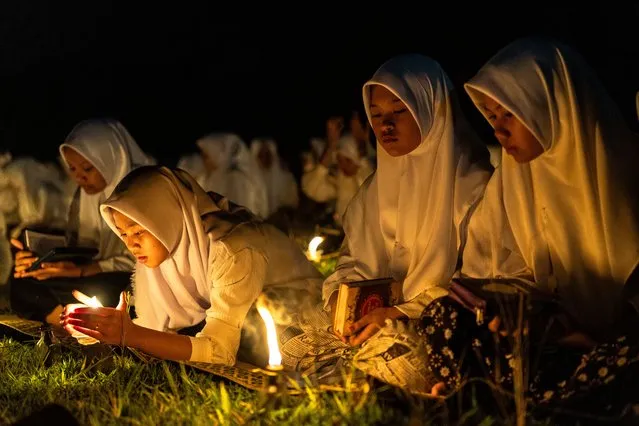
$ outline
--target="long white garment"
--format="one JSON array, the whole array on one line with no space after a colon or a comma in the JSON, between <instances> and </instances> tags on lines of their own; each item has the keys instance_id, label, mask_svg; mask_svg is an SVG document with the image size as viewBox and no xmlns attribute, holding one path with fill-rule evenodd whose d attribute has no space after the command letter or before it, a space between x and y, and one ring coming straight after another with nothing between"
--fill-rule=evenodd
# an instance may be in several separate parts
<instances>
[{"instance_id":1,"label":"long white garment","mask_svg":"<svg viewBox=\"0 0 639 426\"><path fill-rule=\"evenodd\" d=\"M251 143L250 151L259 166L258 154L265 144L271 153L272 162L269 168L259 167L266 186L268 198L268 216L274 213L281 207L297 207L299 203L298 186L294 176L291 172L283 168L281 162L277 149L276 143L272 140L255 139Z\"/></svg>"},{"instance_id":2,"label":"long white garment","mask_svg":"<svg viewBox=\"0 0 639 426\"><path fill-rule=\"evenodd\" d=\"M377 170L362 186L348 208L344 222L346 255L340 258L337 270L325 281L323 295L326 301L342 280L391 276L403 283L404 300L408 301L421 297L423 305L448 293L446 288L457 266L460 248L464 234L464 223L471 208L479 199L490 176L487 151L469 127L457 105L451 83L441 67L435 60L418 55L407 55L394 58L382 65L371 79L363 87L364 104L370 121L370 90L373 85L383 86L404 102L419 125L422 143L408 155L391 157L378 142L377 149ZM422 313L411 309L410 317Z\"/></svg>"},{"instance_id":3,"label":"long white garment","mask_svg":"<svg viewBox=\"0 0 639 426\"><path fill-rule=\"evenodd\" d=\"M333 174L329 168L320 163L313 168L305 172L302 177L302 190L311 199L319 203L335 201L335 219L338 224L342 224L342 218L350 202L366 179L373 173L374 169L367 157L361 158L355 140L352 135L348 134L340 138L333 163L336 163L337 155L341 155L352 160L358 167L357 173L352 176L346 176L339 168Z\"/></svg>"},{"instance_id":4,"label":"long white garment","mask_svg":"<svg viewBox=\"0 0 639 426\"><path fill-rule=\"evenodd\" d=\"M13 160L0 169L0 212L4 212L7 224L12 230L12 236L17 237L21 230L30 225L39 224L45 224L51 228L64 228L66 221L66 212L68 208L69 198L66 188L66 179L61 170L52 164L43 163L29 157L22 157Z\"/></svg>"},{"instance_id":5,"label":"long white garment","mask_svg":"<svg viewBox=\"0 0 639 426\"><path fill-rule=\"evenodd\" d=\"M571 313L594 333L610 325L625 282L639 261L638 182L636 169L639 158L639 142L623 120L617 108L589 67L576 52L561 44L535 39L522 39L506 47L490 60L466 85L469 95L483 113L483 95L493 98L522 122L540 142L545 152L527 164L519 164L504 151L501 165L489 183L484 199L471 220L468 243L464 252L462 273L472 276L484 276L531 274L541 287L557 293Z\"/></svg>"},{"instance_id":6,"label":"long white garment","mask_svg":"<svg viewBox=\"0 0 639 426\"><path fill-rule=\"evenodd\" d=\"M203 176L198 182L206 191L212 191L223 195L232 201L247 208L257 215L263 218L268 215L268 203L266 186L261 177L261 173L257 164L240 138L235 134L214 133L197 140L198 147L207 154L216 165L216 169Z\"/></svg>"},{"instance_id":7,"label":"long white garment","mask_svg":"<svg viewBox=\"0 0 639 426\"><path fill-rule=\"evenodd\" d=\"M295 243L273 227L260 222L244 208L235 206L216 194L207 194L191 176L180 170L173 171L163 167L141 168L128 177L101 207L102 216L114 232L119 234L113 222L110 208L117 210L145 228L168 248L170 255L159 267L151 268L138 264L135 271L134 286L137 324L155 330L171 332L197 324L206 318L206 324L202 332L192 339L192 360L233 364L239 344L242 324L250 308L264 287L282 287L304 289L318 295L322 280L319 273L305 257Z\"/></svg>"},{"instance_id":8,"label":"long white garment","mask_svg":"<svg viewBox=\"0 0 639 426\"><path fill-rule=\"evenodd\" d=\"M139 166L151 164L151 160L146 156L122 124L115 120L103 119L94 119L81 122L74 128L60 147L60 152L64 161L64 148L73 149L89 161L103 176L107 184L104 190L98 194L90 195L78 188L70 207L69 227L77 227L79 244L98 248L99 252L96 258L103 272L118 271L130 271L134 263L133 259L117 236L112 233L100 217L99 204L108 198L119 181L132 170Z\"/></svg>"}]
</instances>

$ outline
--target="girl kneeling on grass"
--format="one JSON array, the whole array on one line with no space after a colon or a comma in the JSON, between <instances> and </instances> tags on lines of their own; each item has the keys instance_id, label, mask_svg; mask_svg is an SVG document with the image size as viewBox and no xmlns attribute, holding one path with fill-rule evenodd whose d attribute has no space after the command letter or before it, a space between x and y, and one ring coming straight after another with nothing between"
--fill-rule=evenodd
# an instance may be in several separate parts
<instances>
[{"instance_id":1,"label":"girl kneeling on grass","mask_svg":"<svg viewBox=\"0 0 639 426\"><path fill-rule=\"evenodd\" d=\"M215 193L206 193L187 172L160 167L145 167L132 172L118 185L109 199L101 205L102 216L112 230L117 233L137 259L134 280L134 298L137 317L132 321L127 313L124 294L117 308L88 308L66 309L61 322L69 332L75 330L109 344L126 345L163 359L196 361L234 365L239 348L256 343L246 341L246 332L254 317L251 308L262 291L266 290L290 309L300 309L304 302L318 302L322 277L293 241L272 226L262 223L244 208L235 205ZM259 364L265 360L248 359ZM259 358L266 354L251 354ZM246 344L240 344L242 336Z\"/></svg>"}]
</instances>

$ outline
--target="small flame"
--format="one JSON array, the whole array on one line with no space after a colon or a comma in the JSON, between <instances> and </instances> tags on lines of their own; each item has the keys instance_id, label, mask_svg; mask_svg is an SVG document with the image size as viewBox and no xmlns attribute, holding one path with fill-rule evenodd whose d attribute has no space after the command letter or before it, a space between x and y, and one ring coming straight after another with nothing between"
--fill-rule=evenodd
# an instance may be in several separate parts
<instances>
[{"instance_id":1,"label":"small flame","mask_svg":"<svg viewBox=\"0 0 639 426\"><path fill-rule=\"evenodd\" d=\"M321 251L317 250L319 245L324 241L324 238L320 236L315 236L310 242L308 248L309 259L314 261L318 261L320 259L321 255Z\"/></svg>"},{"instance_id":2,"label":"small flame","mask_svg":"<svg viewBox=\"0 0 639 426\"><path fill-rule=\"evenodd\" d=\"M281 352L280 354L275 324L272 315L266 307L263 294L257 300L256 307L265 324L267 331L267 340L269 352L269 367L280 367L282 362Z\"/></svg>"},{"instance_id":3,"label":"small flame","mask_svg":"<svg viewBox=\"0 0 639 426\"><path fill-rule=\"evenodd\" d=\"M94 307L95 308L99 307L103 307L102 303L98 300L96 296L91 297L91 298L86 295L83 293L77 290L73 290L72 294L78 301L90 307Z\"/></svg>"}]
</instances>

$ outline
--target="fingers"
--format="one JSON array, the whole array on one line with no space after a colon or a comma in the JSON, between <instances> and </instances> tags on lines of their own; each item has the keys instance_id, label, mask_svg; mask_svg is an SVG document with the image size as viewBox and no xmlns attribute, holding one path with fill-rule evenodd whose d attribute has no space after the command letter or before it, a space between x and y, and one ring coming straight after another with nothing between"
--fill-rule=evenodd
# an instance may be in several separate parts
<instances>
[{"instance_id":1,"label":"fingers","mask_svg":"<svg viewBox=\"0 0 639 426\"><path fill-rule=\"evenodd\" d=\"M74 325L69 325L64 328L68 331L70 331L68 329L79 332L95 339L102 341L104 340L104 335L98 331L80 326Z\"/></svg>"},{"instance_id":2,"label":"fingers","mask_svg":"<svg viewBox=\"0 0 639 426\"><path fill-rule=\"evenodd\" d=\"M127 301L127 297L126 292L122 291L120 294L120 297L118 305L117 304L116 310L126 312L128 306Z\"/></svg>"},{"instance_id":3,"label":"fingers","mask_svg":"<svg viewBox=\"0 0 639 426\"><path fill-rule=\"evenodd\" d=\"M16 262L19 260L31 257L38 258L32 252L28 251L19 251L15 254L15 258Z\"/></svg>"},{"instance_id":4,"label":"fingers","mask_svg":"<svg viewBox=\"0 0 639 426\"><path fill-rule=\"evenodd\" d=\"M373 319L370 313L361 318L346 329L344 331L344 336L348 337L353 335L371 323Z\"/></svg>"},{"instance_id":5,"label":"fingers","mask_svg":"<svg viewBox=\"0 0 639 426\"><path fill-rule=\"evenodd\" d=\"M379 325L375 323L370 323L372 324L368 324L360 334L356 336L354 336L349 339L351 346L359 346L367 340L372 336L380 329Z\"/></svg>"},{"instance_id":6,"label":"fingers","mask_svg":"<svg viewBox=\"0 0 639 426\"><path fill-rule=\"evenodd\" d=\"M445 391L445 386L444 382L440 382L438 383L432 387L431 392L432 395L435 396L442 396Z\"/></svg>"},{"instance_id":7,"label":"fingers","mask_svg":"<svg viewBox=\"0 0 639 426\"><path fill-rule=\"evenodd\" d=\"M103 317L111 317L119 314L117 312L114 308L104 307L89 307L85 305L79 304L74 304L78 306L69 311L68 315L93 315Z\"/></svg>"},{"instance_id":8,"label":"fingers","mask_svg":"<svg viewBox=\"0 0 639 426\"><path fill-rule=\"evenodd\" d=\"M12 238L10 241L11 245L16 248L20 250L24 250L24 245L19 240L15 239Z\"/></svg>"}]
</instances>

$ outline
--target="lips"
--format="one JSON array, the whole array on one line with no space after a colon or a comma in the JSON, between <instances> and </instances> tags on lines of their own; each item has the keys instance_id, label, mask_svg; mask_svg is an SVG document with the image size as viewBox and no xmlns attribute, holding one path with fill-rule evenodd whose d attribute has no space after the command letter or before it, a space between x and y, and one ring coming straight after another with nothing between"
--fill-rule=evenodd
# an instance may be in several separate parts
<instances>
[{"instance_id":1,"label":"lips","mask_svg":"<svg viewBox=\"0 0 639 426\"><path fill-rule=\"evenodd\" d=\"M383 136L382 138L382 142L387 143L391 143L399 141L397 140L399 139L393 136L387 135L389 136Z\"/></svg>"},{"instance_id":2,"label":"lips","mask_svg":"<svg viewBox=\"0 0 639 426\"><path fill-rule=\"evenodd\" d=\"M137 256L137 261L140 263L144 264L149 259L145 256Z\"/></svg>"}]
</instances>

